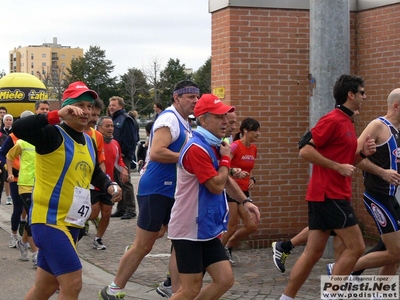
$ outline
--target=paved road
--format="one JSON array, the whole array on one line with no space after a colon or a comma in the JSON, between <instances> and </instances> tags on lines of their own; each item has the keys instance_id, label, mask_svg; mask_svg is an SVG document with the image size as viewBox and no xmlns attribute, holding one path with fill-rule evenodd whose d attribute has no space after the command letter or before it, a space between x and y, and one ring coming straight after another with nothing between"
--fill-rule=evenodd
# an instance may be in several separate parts
<instances>
[{"instance_id":1,"label":"paved road","mask_svg":"<svg viewBox=\"0 0 400 300\"><path fill-rule=\"evenodd\" d=\"M98 290L112 281L118 267L119 261L127 244L132 243L135 233L136 219L128 220L122 220L118 218L113 218L103 240L108 250L96 250L92 248L92 243L95 233L95 227L91 226L89 234L82 239L77 248L83 264L84 285L79 299L89 300L96 299ZM287 271L283 274L277 271L272 262L271 249L239 250L233 253L237 263L233 268L235 276L235 285L220 299L242 299L275 300L279 298L286 285L290 269L304 247L296 247L287 261ZM3 287L0 299L22 299L34 281L35 271L30 262L23 262L19 260L19 251L8 247L12 206L6 206L4 199L0 207L0 282ZM169 259L170 242L164 237L157 241L153 250L144 260L130 280L126 289L127 294L126 299L164 299L155 292L155 288L165 277ZM319 288L320 282L319 275L325 274L325 266L328 260L322 259L316 266L296 298L300 300L311 300L319 299ZM132 180L135 186L139 176L135 173ZM376 270L370 270L366 274L376 274ZM209 282L209 277L205 276L205 282ZM54 295L51 299L56 299L58 295Z\"/></svg>"}]
</instances>

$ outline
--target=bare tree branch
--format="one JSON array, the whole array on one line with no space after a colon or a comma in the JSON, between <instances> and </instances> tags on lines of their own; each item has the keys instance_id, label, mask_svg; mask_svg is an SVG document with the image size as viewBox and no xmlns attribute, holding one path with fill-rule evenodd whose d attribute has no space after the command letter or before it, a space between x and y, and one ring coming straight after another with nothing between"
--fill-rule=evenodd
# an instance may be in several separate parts
<instances>
[{"instance_id":1,"label":"bare tree branch","mask_svg":"<svg viewBox=\"0 0 400 300\"><path fill-rule=\"evenodd\" d=\"M156 57L151 59L152 60L148 67L143 69L143 73L145 74L147 81L151 87L152 89L153 96L154 102L158 102L160 97L159 98L160 80L160 76L162 60Z\"/></svg>"}]
</instances>

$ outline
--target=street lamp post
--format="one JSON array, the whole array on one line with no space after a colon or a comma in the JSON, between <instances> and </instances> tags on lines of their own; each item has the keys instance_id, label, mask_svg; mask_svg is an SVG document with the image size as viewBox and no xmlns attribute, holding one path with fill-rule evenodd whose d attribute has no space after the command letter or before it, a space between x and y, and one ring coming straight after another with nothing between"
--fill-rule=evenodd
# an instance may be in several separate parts
<instances>
[{"instance_id":1,"label":"street lamp post","mask_svg":"<svg viewBox=\"0 0 400 300\"><path fill-rule=\"evenodd\" d=\"M97 93L99 96L99 85L102 83L99 75L97 75L95 81L96 86L97 84Z\"/></svg>"}]
</instances>

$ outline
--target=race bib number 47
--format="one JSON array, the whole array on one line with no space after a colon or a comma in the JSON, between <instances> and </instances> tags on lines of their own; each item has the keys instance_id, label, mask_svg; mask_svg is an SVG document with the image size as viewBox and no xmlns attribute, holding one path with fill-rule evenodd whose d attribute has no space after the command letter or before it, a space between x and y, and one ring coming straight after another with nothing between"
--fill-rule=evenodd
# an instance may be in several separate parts
<instances>
[{"instance_id":1,"label":"race bib number 47","mask_svg":"<svg viewBox=\"0 0 400 300\"><path fill-rule=\"evenodd\" d=\"M86 221L89 217L91 213L91 209L90 190L79 187L75 187L74 190L73 201L69 211L65 219L66 222L77 225L83 227Z\"/></svg>"}]
</instances>

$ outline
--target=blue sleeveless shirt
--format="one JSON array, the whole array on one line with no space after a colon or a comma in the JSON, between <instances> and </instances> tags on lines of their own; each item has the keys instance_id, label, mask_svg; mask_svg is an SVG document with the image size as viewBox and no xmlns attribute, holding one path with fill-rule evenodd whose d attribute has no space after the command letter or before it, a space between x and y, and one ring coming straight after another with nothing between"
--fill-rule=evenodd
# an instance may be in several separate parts
<instances>
[{"instance_id":1,"label":"blue sleeveless shirt","mask_svg":"<svg viewBox=\"0 0 400 300\"><path fill-rule=\"evenodd\" d=\"M176 185L176 163L162 163L151 161L149 161L146 167L146 170L139 181L138 188L138 196L143 196L155 194L159 194L170 198L174 198L174 196ZM180 129L178 138L168 146L168 149L174 152L180 152L187 141L189 136L187 129L184 125L172 110L166 110L161 113L173 113L176 117L179 123L179 127ZM153 128L151 134L151 141L154 134Z\"/></svg>"}]
</instances>

